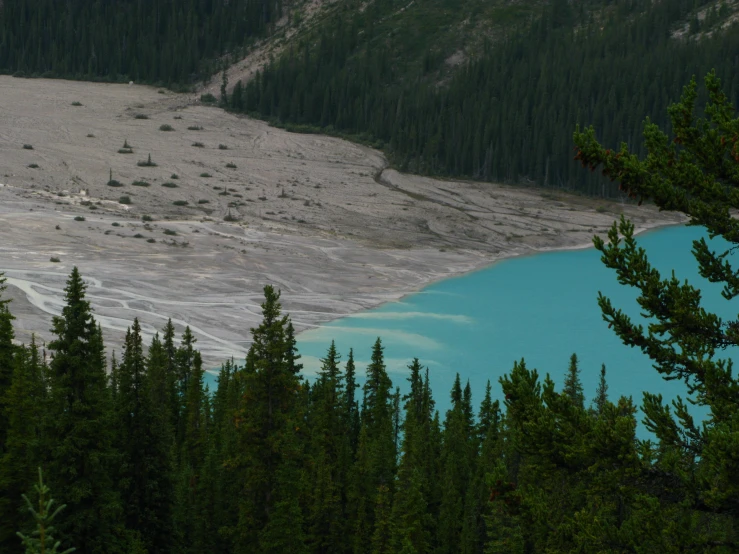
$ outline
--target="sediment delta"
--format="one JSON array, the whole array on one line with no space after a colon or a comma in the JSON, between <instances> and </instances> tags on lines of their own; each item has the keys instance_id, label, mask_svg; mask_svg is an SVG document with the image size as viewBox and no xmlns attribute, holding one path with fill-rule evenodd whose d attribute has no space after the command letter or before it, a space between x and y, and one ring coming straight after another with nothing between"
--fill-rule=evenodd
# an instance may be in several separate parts
<instances>
[{"instance_id":1,"label":"sediment delta","mask_svg":"<svg viewBox=\"0 0 739 554\"><path fill-rule=\"evenodd\" d=\"M105 334L108 353L119 350L126 327L138 316L147 339L171 317L179 333L189 324L207 364L215 366L230 356L242 358L249 344L249 329L259 323L263 284L271 283L282 289L282 300L298 331L398 298L434 281L474 270L502 258L545 250L586 246L594 233L602 235L622 212L641 229L682 222L678 215L658 212L655 208L569 195L540 189L435 179L403 174L389 168L381 152L335 138L290 133L250 118L233 115L183 95L143 86L0 77L0 269L7 276L18 341L28 342L32 332L42 341L50 339L51 316L61 312L65 279L75 264L88 282L88 297Z\"/></svg>"}]
</instances>

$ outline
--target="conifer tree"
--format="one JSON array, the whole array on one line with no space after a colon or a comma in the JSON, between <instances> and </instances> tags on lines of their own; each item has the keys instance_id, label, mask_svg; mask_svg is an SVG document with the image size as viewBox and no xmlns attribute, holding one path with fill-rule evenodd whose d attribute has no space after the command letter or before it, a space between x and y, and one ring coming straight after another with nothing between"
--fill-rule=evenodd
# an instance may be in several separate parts
<instances>
[{"instance_id":1,"label":"conifer tree","mask_svg":"<svg viewBox=\"0 0 739 554\"><path fill-rule=\"evenodd\" d=\"M120 495L125 514L126 528L136 533L149 552L163 552L170 547L172 490L170 470L172 465L168 423L169 414L156 407L153 400L151 376L147 372L147 362L144 354L139 321L134 319L133 325L127 330L122 360L119 369L119 385L115 403L116 413L117 446L121 454Z\"/></svg>"},{"instance_id":2,"label":"conifer tree","mask_svg":"<svg viewBox=\"0 0 739 554\"><path fill-rule=\"evenodd\" d=\"M38 510L24 493L23 499L36 524L33 534L28 535L18 532L18 536L22 540L26 554L70 554L77 550L73 547L60 552L61 541L55 540L53 536L55 530L53 523L57 516L67 507L63 504L55 508L55 500L51 497L49 488L43 481L43 476L40 466L38 472L38 482L33 486L38 497Z\"/></svg>"},{"instance_id":3,"label":"conifer tree","mask_svg":"<svg viewBox=\"0 0 739 554\"><path fill-rule=\"evenodd\" d=\"M14 363L15 367L10 388L5 395L6 414L8 423L7 439L5 452L0 456L0 551L18 551L19 543L16 532L24 527L22 523L26 518L19 512L17 504L23 493L30 490L36 473L35 469L43 460L43 448L42 423L46 408L46 391L43 375L44 371L34 336L29 348L22 347L17 349Z\"/></svg>"},{"instance_id":4,"label":"conifer tree","mask_svg":"<svg viewBox=\"0 0 739 554\"><path fill-rule=\"evenodd\" d=\"M14 333L12 322L14 318L8 308L9 300L3 298L2 296L7 287L4 283L6 282L4 275L0 272L0 457L5 450L6 446L6 437L8 429L8 423L5 408L5 397L10 388L14 368L13 357L16 349L13 343Z\"/></svg>"},{"instance_id":5,"label":"conifer tree","mask_svg":"<svg viewBox=\"0 0 739 554\"><path fill-rule=\"evenodd\" d=\"M426 431L429 423L428 414L424 408L424 384L419 360L415 358L409 366L410 376L408 380L410 384L410 393L403 398L407 401L404 406L406 415L403 424L402 454L397 475L396 492L393 499L391 524L393 552L405 552L421 554L431 551L432 522L424 492L428 490L427 476L425 474L425 452L428 447L428 436Z\"/></svg>"},{"instance_id":6,"label":"conifer tree","mask_svg":"<svg viewBox=\"0 0 739 554\"><path fill-rule=\"evenodd\" d=\"M356 382L356 371L353 354L353 349L350 349L345 369L345 380L346 384L344 404L346 412L346 418L349 426L348 435L352 454L356 453L359 435L360 419L359 406L355 398L355 391L359 386Z\"/></svg>"},{"instance_id":7,"label":"conifer tree","mask_svg":"<svg viewBox=\"0 0 739 554\"><path fill-rule=\"evenodd\" d=\"M563 394L567 396L572 401L575 406L580 407L584 407L584 396L583 387L579 375L580 371L578 365L577 355L573 353L570 359L570 363L567 374L564 381L564 385Z\"/></svg>"},{"instance_id":8,"label":"conifer tree","mask_svg":"<svg viewBox=\"0 0 739 554\"><path fill-rule=\"evenodd\" d=\"M606 380L606 368L605 364L602 364L599 377L599 382L597 387L595 396L593 400L591 410L595 413L599 415L603 412L605 405L608 400L607 390L609 389Z\"/></svg>"},{"instance_id":9,"label":"conifer tree","mask_svg":"<svg viewBox=\"0 0 739 554\"><path fill-rule=\"evenodd\" d=\"M311 482L314 482L309 522L314 552L340 552L346 550L346 534L343 496L346 489L347 470L350 459L350 449L346 411L343 405L344 395L343 377L339 367L339 355L332 341L312 390L311 443L310 453L313 467Z\"/></svg>"},{"instance_id":10,"label":"conifer tree","mask_svg":"<svg viewBox=\"0 0 739 554\"><path fill-rule=\"evenodd\" d=\"M244 389L238 411L242 481L245 487L241 496L239 512L239 537L236 552L288 552L290 547L295 553L303 550L302 514L298 500L300 489L300 476L299 467L302 450L298 409L301 398L301 385L296 371L294 344L287 329L290 318L281 315L280 293L268 284L264 289L265 299L262 305L263 321L257 328L252 329L252 343L243 375Z\"/></svg>"},{"instance_id":11,"label":"conifer tree","mask_svg":"<svg viewBox=\"0 0 739 554\"><path fill-rule=\"evenodd\" d=\"M442 493L437 532L440 552L448 553L457 552L461 541L465 494L470 481L474 456L474 445L471 434L473 422L469 419L471 410L470 395L462 392L459 374L457 374L451 393L452 407L448 412L444 423L443 442L441 453L442 472L440 476L441 480Z\"/></svg>"},{"instance_id":12,"label":"conifer tree","mask_svg":"<svg viewBox=\"0 0 739 554\"><path fill-rule=\"evenodd\" d=\"M114 531L121 519L117 496L111 478L114 455L112 443L111 408L102 356L102 338L92 316L89 303L85 298L86 287L76 266L68 279L65 289L65 304L60 317L54 317L52 331L56 338L47 345L54 352L49 366L50 382L50 405L47 413L45 434L49 456L49 482L68 506L60 532L62 537L76 544L80 552L86 553L110 552Z\"/></svg>"},{"instance_id":13,"label":"conifer tree","mask_svg":"<svg viewBox=\"0 0 739 554\"><path fill-rule=\"evenodd\" d=\"M168 388L170 392L170 397L169 404L172 410L171 419L171 425L176 434L179 428L180 400L179 394L180 388L178 380L177 361L177 347L175 344L175 329L171 319L168 320L163 331L162 343L162 347L164 351L165 363L164 373L167 377Z\"/></svg>"}]
</instances>

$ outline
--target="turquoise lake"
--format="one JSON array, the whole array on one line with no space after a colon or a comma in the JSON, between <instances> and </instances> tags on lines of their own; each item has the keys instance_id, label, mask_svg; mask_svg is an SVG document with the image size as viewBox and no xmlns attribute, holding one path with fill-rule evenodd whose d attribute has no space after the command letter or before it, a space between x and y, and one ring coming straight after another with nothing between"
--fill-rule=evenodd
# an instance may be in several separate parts
<instances>
[{"instance_id":1,"label":"turquoise lake","mask_svg":"<svg viewBox=\"0 0 739 554\"><path fill-rule=\"evenodd\" d=\"M537 368L542 378L548 372L560 389L572 352L578 355L587 404L594 395L601 364L606 363L610 400L623 395L633 397L637 405L641 403L642 391L660 392L667 398L687 395L683 382L663 380L640 351L624 346L603 321L597 302L598 290L633 317L640 316L635 290L619 285L614 272L604 267L596 250L591 249L552 252L505 260L479 271L433 284L399 301L334 321L298 335L298 344L307 376L314 375L333 338L344 362L350 348L354 349L358 372L363 375L375 339L380 336L385 347L385 361L394 384L405 388L409 362L416 356L428 368L434 396L442 416L449 406L449 394L457 371L464 382L469 381L477 410L488 379L492 384L495 397L500 398L499 378L512 369L514 361L524 358L529 368ZM696 262L690 253L692 240L704 236L700 229L689 227L671 227L640 235L637 242L646 249L653 265L667 278L674 268L676 277L702 287L704 307L726 318L736 317L739 304L727 301L720 296L721 287L707 282L699 276Z\"/></svg>"}]
</instances>

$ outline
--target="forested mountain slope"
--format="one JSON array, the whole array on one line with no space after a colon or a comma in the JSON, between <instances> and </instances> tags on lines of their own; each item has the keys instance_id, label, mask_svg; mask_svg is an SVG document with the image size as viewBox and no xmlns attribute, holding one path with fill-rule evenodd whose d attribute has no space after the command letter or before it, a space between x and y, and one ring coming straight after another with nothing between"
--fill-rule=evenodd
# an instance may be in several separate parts
<instances>
[{"instance_id":1,"label":"forested mountain slope","mask_svg":"<svg viewBox=\"0 0 739 554\"><path fill-rule=\"evenodd\" d=\"M226 52L236 51L252 38L269 32L283 13L282 0L231 0L226 2L217 0L73 0L62 2L55 0L3 0L0 15L0 72L91 80L160 82L172 86L191 83L208 76L220 66L214 61Z\"/></svg>"},{"instance_id":2,"label":"forested mountain slope","mask_svg":"<svg viewBox=\"0 0 739 554\"><path fill-rule=\"evenodd\" d=\"M737 6L726 4L708 6L699 2L627 2L603 4L556 2L540 6L521 18L508 7L490 11L491 23L496 17L519 22L510 26L489 24L490 33L460 34L461 45L480 38L466 63L450 75L449 64L465 57L464 50L448 42L445 30L452 26L438 22L440 40L426 44L423 57L413 56L411 45L431 29L409 16L389 31L383 15L403 8L396 2L378 0L361 9L360 5L337 12L331 24L281 57L242 90L237 86L230 100L232 109L256 113L281 123L308 126L354 135L382 146L401 169L416 172L576 189L591 194L613 193L598 176L583 176L572 160L571 132L577 123L592 123L601 130L604 142L616 147L623 138L640 148L641 122L645 114L661 125L666 125L665 109L693 74L703 75L715 67L735 103L739 96L739 34L730 24ZM470 26L473 15L463 21ZM416 9L421 15L426 3Z\"/></svg>"}]
</instances>

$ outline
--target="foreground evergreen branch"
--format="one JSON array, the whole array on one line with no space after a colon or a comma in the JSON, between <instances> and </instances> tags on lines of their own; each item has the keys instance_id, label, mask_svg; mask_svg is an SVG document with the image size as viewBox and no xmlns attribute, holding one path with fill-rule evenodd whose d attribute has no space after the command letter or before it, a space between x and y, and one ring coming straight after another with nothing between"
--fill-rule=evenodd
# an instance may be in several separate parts
<instances>
[{"instance_id":1,"label":"foreground evergreen branch","mask_svg":"<svg viewBox=\"0 0 739 554\"><path fill-rule=\"evenodd\" d=\"M22 496L36 524L36 528L29 537L19 532L16 534L21 538L26 549L26 554L69 554L75 551L75 547L59 552L61 541L55 541L52 535L55 529L52 524L57 515L67 506L61 505L54 509L55 500L51 497L49 488L43 481L42 468L38 469L39 478L38 483L33 486L38 496L38 509L34 508L32 503L25 494Z\"/></svg>"},{"instance_id":2,"label":"foreground evergreen branch","mask_svg":"<svg viewBox=\"0 0 739 554\"><path fill-rule=\"evenodd\" d=\"M654 367L668 380L684 380L690 396L687 402L707 407L709 413L703 424L695 422L682 397L665 406L661 394L644 393L645 426L659 439L659 447L647 446L648 485L661 501L736 521L739 515L739 382L735 379L731 357L719 357L723 351L739 345L739 319L726 321L702 307L700 289L673 276L664 279L650 263L645 250L636 245L633 225L623 218L609 231L607 243L596 236L594 243L607 267L615 270L620 283L636 288L639 293L638 302L648 320L646 327L636 323L601 294L598 301L604 318L626 345L639 348L654 361ZM697 85L694 78L685 88L680 102L669 108L673 139L647 119L644 132L648 155L642 160L623 143L617 152L600 146L593 128L574 132L578 160L591 169L599 168L632 198L653 201L660 209L681 212L688 216L690 225L705 227L711 240L719 236L729 244L715 251L704 238L693 242L693 251L702 277L713 283L722 283L724 299L731 300L739 295L739 272L732 263L731 256L739 246L739 220L732 214L739 206L739 121L714 71L704 78L709 99L700 118L696 113ZM719 543L707 539L705 545Z\"/></svg>"}]
</instances>

